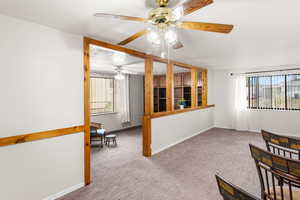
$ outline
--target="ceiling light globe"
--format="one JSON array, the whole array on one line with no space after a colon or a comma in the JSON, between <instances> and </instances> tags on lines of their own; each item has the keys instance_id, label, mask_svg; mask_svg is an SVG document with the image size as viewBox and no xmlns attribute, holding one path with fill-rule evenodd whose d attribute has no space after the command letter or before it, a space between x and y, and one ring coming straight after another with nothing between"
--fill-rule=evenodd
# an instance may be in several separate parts
<instances>
[{"instance_id":1,"label":"ceiling light globe","mask_svg":"<svg viewBox=\"0 0 300 200\"><path fill-rule=\"evenodd\" d=\"M126 60L126 55L125 53L115 52L113 55L113 64L116 65L120 65L124 64L124 63Z\"/></svg>"},{"instance_id":2,"label":"ceiling light globe","mask_svg":"<svg viewBox=\"0 0 300 200\"><path fill-rule=\"evenodd\" d=\"M160 45L161 41L159 35L156 31L150 31L147 35L147 37L148 41L156 45Z\"/></svg>"},{"instance_id":3,"label":"ceiling light globe","mask_svg":"<svg viewBox=\"0 0 300 200\"><path fill-rule=\"evenodd\" d=\"M119 72L113 77L117 80L123 80L125 78L124 75Z\"/></svg>"},{"instance_id":4,"label":"ceiling light globe","mask_svg":"<svg viewBox=\"0 0 300 200\"><path fill-rule=\"evenodd\" d=\"M176 32L172 31L173 30L170 30L166 31L165 35L165 39L169 45L170 43L171 45L176 43L177 41L177 36Z\"/></svg>"}]
</instances>

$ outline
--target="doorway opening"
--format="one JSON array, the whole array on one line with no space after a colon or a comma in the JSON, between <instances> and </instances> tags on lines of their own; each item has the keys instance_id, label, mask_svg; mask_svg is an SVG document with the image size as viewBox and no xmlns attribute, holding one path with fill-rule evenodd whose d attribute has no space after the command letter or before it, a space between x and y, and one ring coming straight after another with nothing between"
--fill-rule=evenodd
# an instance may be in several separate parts
<instances>
[{"instance_id":1,"label":"doorway opening","mask_svg":"<svg viewBox=\"0 0 300 200\"><path fill-rule=\"evenodd\" d=\"M150 156L145 154L144 129L143 131L145 102L144 98L145 64L145 60L144 55L138 56L126 52L125 48L114 49L119 46L110 45L112 46L103 45L103 42L85 38L84 41L84 63L85 77L84 81L85 99L85 169L85 183L89 184L91 179L96 179L99 174L106 168L110 170L132 160L137 156Z\"/></svg>"}]
</instances>

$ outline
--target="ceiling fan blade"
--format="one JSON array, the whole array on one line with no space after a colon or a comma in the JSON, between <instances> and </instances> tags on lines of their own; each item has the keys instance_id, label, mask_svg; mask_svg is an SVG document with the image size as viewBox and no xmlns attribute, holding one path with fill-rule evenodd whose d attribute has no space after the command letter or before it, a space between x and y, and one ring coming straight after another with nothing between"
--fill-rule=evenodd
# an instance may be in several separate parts
<instances>
[{"instance_id":1,"label":"ceiling fan blade","mask_svg":"<svg viewBox=\"0 0 300 200\"><path fill-rule=\"evenodd\" d=\"M96 17L110 18L115 19L125 20L134 21L143 22L147 21L147 19L138 17L127 16L119 15L110 14L102 13L97 13L93 15Z\"/></svg>"},{"instance_id":2,"label":"ceiling fan blade","mask_svg":"<svg viewBox=\"0 0 300 200\"><path fill-rule=\"evenodd\" d=\"M141 31L136 33L128 38L118 43L118 45L125 45L134 40L148 33L148 31L149 30L145 29Z\"/></svg>"},{"instance_id":3,"label":"ceiling fan blade","mask_svg":"<svg viewBox=\"0 0 300 200\"><path fill-rule=\"evenodd\" d=\"M178 41L171 47L174 49L178 49L183 47L183 44L179 41Z\"/></svg>"},{"instance_id":4,"label":"ceiling fan blade","mask_svg":"<svg viewBox=\"0 0 300 200\"><path fill-rule=\"evenodd\" d=\"M183 12L183 15L187 15L208 5L214 2L212 1L214 0L188 0L186 1L182 4L177 6L172 10L175 10L181 8L182 8Z\"/></svg>"},{"instance_id":5,"label":"ceiling fan blade","mask_svg":"<svg viewBox=\"0 0 300 200\"><path fill-rule=\"evenodd\" d=\"M195 22L184 21L177 24L177 27L185 29L196 30L207 31L211 32L226 33L230 33L234 26L233 25L221 24L210 23L196 22Z\"/></svg>"}]
</instances>

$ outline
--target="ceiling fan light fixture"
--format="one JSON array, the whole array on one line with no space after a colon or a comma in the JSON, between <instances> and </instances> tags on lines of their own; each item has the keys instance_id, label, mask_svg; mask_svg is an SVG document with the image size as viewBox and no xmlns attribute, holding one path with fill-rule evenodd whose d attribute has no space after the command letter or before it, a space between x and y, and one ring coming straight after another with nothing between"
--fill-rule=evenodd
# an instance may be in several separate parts
<instances>
[{"instance_id":1,"label":"ceiling fan light fixture","mask_svg":"<svg viewBox=\"0 0 300 200\"><path fill-rule=\"evenodd\" d=\"M168 6L169 0L156 0L157 3L159 7L164 7Z\"/></svg>"},{"instance_id":2,"label":"ceiling fan light fixture","mask_svg":"<svg viewBox=\"0 0 300 200\"><path fill-rule=\"evenodd\" d=\"M161 43L161 41L159 33L157 31L151 30L147 35L147 37L148 41L155 45L160 45Z\"/></svg>"},{"instance_id":3,"label":"ceiling fan light fixture","mask_svg":"<svg viewBox=\"0 0 300 200\"><path fill-rule=\"evenodd\" d=\"M126 56L128 56L124 53L120 52L115 52L113 55L113 61L114 65L120 65L124 64L125 60L126 60Z\"/></svg>"},{"instance_id":4,"label":"ceiling fan light fixture","mask_svg":"<svg viewBox=\"0 0 300 200\"><path fill-rule=\"evenodd\" d=\"M166 31L164 37L165 35L165 40L166 40L168 45L172 45L176 43L178 39L177 36L176 32L171 29L170 29Z\"/></svg>"},{"instance_id":5,"label":"ceiling fan light fixture","mask_svg":"<svg viewBox=\"0 0 300 200\"><path fill-rule=\"evenodd\" d=\"M117 72L117 73L114 77L115 80L122 80L126 77L120 72Z\"/></svg>"}]
</instances>

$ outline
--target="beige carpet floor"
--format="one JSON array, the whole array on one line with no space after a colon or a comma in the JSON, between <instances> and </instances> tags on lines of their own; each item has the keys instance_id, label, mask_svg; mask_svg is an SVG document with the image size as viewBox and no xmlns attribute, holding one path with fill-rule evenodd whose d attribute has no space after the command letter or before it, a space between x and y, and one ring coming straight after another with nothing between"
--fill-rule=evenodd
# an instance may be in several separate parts
<instances>
[{"instance_id":1,"label":"beige carpet floor","mask_svg":"<svg viewBox=\"0 0 300 200\"><path fill-rule=\"evenodd\" d=\"M142 157L141 152L142 144L141 133L141 129L134 129L130 131L122 132L118 134L118 148L93 148L92 153L92 183L88 186L71 193L59 199L61 200L196 200L221 200L217 188L214 175L217 171L226 178L253 194L259 196L259 182L254 163L250 155L248 143L251 143L259 146L264 147L260 134L248 132L241 132L230 130L214 128L177 145L149 158Z\"/></svg>"}]
</instances>

